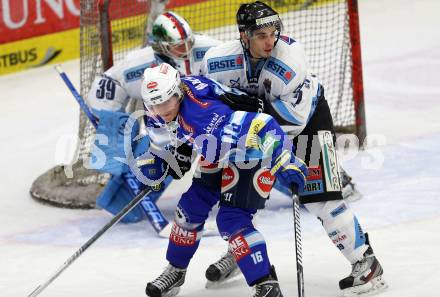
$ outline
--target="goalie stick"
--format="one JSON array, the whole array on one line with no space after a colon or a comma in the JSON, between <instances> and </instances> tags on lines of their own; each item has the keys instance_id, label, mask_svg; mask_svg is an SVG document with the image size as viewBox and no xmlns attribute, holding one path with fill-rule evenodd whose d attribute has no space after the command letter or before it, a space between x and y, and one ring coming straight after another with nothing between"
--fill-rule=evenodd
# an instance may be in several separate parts
<instances>
[{"instance_id":1,"label":"goalie stick","mask_svg":"<svg viewBox=\"0 0 440 297\"><path fill-rule=\"evenodd\" d=\"M146 195L140 204L145 213L147 218L158 235L162 237L168 237L171 226L168 221L161 212L154 201L153 201ZM93 114L83 98L78 92L69 78L60 65L55 65L55 69L63 80L66 85L69 89L76 100L94 127L96 128L98 124L97 122L98 120ZM136 177L129 172L122 175L125 182L133 195L135 196L139 193L139 189L136 182L132 182Z\"/></svg>"},{"instance_id":2,"label":"goalie stick","mask_svg":"<svg viewBox=\"0 0 440 297\"><path fill-rule=\"evenodd\" d=\"M152 190L148 187L143 190L131 201L102 228L84 244L70 257L66 260L50 278L45 282L37 286L28 297L33 297L37 296L48 286L68 267L84 252L98 239L108 230L116 224L129 212L138 204L144 199L144 196L148 195Z\"/></svg>"}]
</instances>

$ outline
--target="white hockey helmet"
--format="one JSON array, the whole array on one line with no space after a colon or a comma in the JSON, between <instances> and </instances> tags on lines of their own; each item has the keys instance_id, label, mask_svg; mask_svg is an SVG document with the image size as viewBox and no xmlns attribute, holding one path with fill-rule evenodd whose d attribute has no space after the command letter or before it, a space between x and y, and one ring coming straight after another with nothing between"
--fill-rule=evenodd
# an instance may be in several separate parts
<instances>
[{"instance_id":1,"label":"white hockey helmet","mask_svg":"<svg viewBox=\"0 0 440 297\"><path fill-rule=\"evenodd\" d=\"M188 57L192 49L194 42L194 35L188 23L184 18L173 12L168 11L162 14L157 17L153 24L152 33L152 46L155 51L163 54L169 57L179 59L184 59Z\"/></svg>"},{"instance_id":2,"label":"white hockey helmet","mask_svg":"<svg viewBox=\"0 0 440 297\"><path fill-rule=\"evenodd\" d=\"M179 100L182 98L183 94L179 86L181 82L180 75L178 71L170 65L166 63L163 63L158 66L152 68L148 68L144 71L141 89L141 93L145 107L150 111L154 110L154 106L159 105L164 103L174 96L176 96Z\"/></svg>"}]
</instances>

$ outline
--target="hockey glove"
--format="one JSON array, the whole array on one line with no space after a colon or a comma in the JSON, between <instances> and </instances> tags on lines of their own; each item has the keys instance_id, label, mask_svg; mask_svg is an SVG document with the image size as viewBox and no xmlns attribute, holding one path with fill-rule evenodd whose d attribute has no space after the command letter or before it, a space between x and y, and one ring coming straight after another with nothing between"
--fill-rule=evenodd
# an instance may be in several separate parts
<instances>
[{"instance_id":1,"label":"hockey glove","mask_svg":"<svg viewBox=\"0 0 440 297\"><path fill-rule=\"evenodd\" d=\"M288 185L291 190L293 194L297 194L303 192L305 184L308 171L306 164L300 159L292 156L291 160L288 164L284 165L282 169L278 171L276 175L283 184Z\"/></svg>"},{"instance_id":2,"label":"hockey glove","mask_svg":"<svg viewBox=\"0 0 440 297\"><path fill-rule=\"evenodd\" d=\"M174 146L170 146L169 151L174 155L181 172L181 176L172 168L173 167L168 165L169 175L170 175L175 179L179 179L183 177L183 175L191 169L192 161L192 156L193 152L191 147L184 143L177 147L177 150Z\"/></svg>"},{"instance_id":3,"label":"hockey glove","mask_svg":"<svg viewBox=\"0 0 440 297\"><path fill-rule=\"evenodd\" d=\"M245 94L223 93L219 98L225 103L232 109L236 111L258 112L259 113L264 112L265 108L265 103L263 99Z\"/></svg>"}]
</instances>

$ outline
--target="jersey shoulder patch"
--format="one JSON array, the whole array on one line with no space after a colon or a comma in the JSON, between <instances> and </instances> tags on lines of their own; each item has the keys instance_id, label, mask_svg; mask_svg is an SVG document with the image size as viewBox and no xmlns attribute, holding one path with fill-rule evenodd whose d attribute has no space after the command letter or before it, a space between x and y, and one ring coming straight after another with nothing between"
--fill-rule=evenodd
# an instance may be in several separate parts
<instances>
[{"instance_id":1,"label":"jersey shoulder patch","mask_svg":"<svg viewBox=\"0 0 440 297\"><path fill-rule=\"evenodd\" d=\"M290 45L296 42L294 39L284 35L282 35L279 37L279 41L280 40L284 42L289 45Z\"/></svg>"},{"instance_id":2,"label":"jersey shoulder patch","mask_svg":"<svg viewBox=\"0 0 440 297\"><path fill-rule=\"evenodd\" d=\"M264 69L268 71L280 79L287 85L296 75L295 71L290 67L284 63L280 60L274 57L270 57L266 63L264 67Z\"/></svg>"}]
</instances>

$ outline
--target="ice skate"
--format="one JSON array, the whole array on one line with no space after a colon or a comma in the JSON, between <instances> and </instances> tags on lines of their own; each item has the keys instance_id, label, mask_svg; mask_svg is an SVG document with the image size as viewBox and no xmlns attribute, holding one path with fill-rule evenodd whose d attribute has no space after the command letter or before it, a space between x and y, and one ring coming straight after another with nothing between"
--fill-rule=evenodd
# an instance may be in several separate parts
<instances>
[{"instance_id":1,"label":"ice skate","mask_svg":"<svg viewBox=\"0 0 440 297\"><path fill-rule=\"evenodd\" d=\"M361 193L358 190L355 183L352 182L352 179L343 169L340 173L342 184L342 193L343 199L347 201L352 202L359 200L363 197Z\"/></svg>"},{"instance_id":2,"label":"ice skate","mask_svg":"<svg viewBox=\"0 0 440 297\"><path fill-rule=\"evenodd\" d=\"M241 273L232 254L228 251L225 255L221 257L218 261L210 265L206 271L205 275L207 279L206 288L214 288L231 280Z\"/></svg>"},{"instance_id":3,"label":"ice skate","mask_svg":"<svg viewBox=\"0 0 440 297\"><path fill-rule=\"evenodd\" d=\"M186 269L180 269L173 266L169 264L161 275L153 281L148 283L146 289L146 294L151 297L169 297L176 296L180 290L180 286L182 286L185 280Z\"/></svg>"},{"instance_id":4,"label":"ice skate","mask_svg":"<svg viewBox=\"0 0 440 297\"><path fill-rule=\"evenodd\" d=\"M253 297L283 297L280 288L275 271L274 266L271 267L270 275L264 278L255 284L253 288L254 289L254 293Z\"/></svg>"},{"instance_id":5,"label":"ice skate","mask_svg":"<svg viewBox=\"0 0 440 297\"><path fill-rule=\"evenodd\" d=\"M350 275L339 282L339 286L342 291L342 296L346 297L359 296L370 296L378 293L386 289L388 286L383 278L383 269L376 257L368 241L368 236L366 233L368 249L364 254L364 258L362 260L352 264L352 271Z\"/></svg>"}]
</instances>

